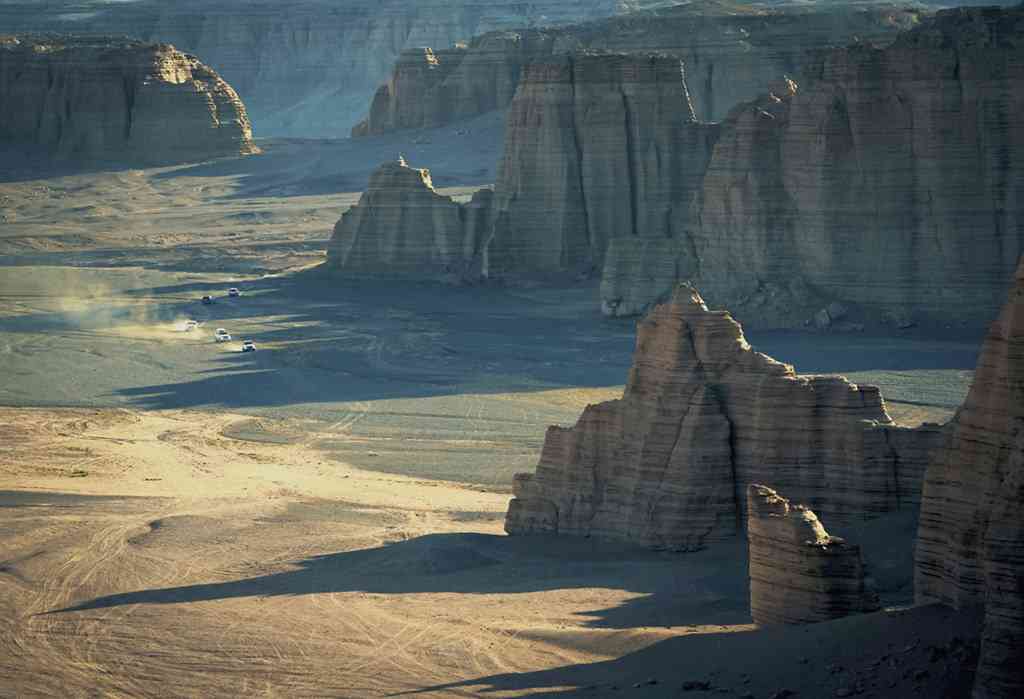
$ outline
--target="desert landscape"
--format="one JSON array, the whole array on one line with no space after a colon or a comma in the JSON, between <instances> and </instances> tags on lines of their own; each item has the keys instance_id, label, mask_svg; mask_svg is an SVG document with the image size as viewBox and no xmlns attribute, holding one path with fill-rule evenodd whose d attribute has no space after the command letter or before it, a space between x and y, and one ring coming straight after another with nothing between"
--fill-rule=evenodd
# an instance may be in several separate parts
<instances>
[{"instance_id":1,"label":"desert landscape","mask_svg":"<svg viewBox=\"0 0 1024 699\"><path fill-rule=\"evenodd\" d=\"M277 10L259 1L218 8L185 23L193 4L0 2L0 285L0 697L88 696L903 697L1014 697L1024 688L1024 442L1024 328L1023 125L1015 116L1024 88L1024 8L768 6L663 2L367 4L314 1L272 32ZM339 78L310 73L329 58Z\"/></svg>"}]
</instances>

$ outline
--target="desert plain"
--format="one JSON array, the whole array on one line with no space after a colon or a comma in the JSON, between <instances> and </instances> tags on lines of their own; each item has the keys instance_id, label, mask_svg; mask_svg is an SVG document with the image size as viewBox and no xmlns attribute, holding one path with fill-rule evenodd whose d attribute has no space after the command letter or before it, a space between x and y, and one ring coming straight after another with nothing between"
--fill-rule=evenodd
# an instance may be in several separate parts
<instances>
[{"instance_id":1,"label":"desert plain","mask_svg":"<svg viewBox=\"0 0 1024 699\"><path fill-rule=\"evenodd\" d=\"M501 136L501 116L489 115L454 133L425 131L354 141L261 139L261 155L178 167L40 171L11 153L0 172L0 624L0 696L676 696L689 684L695 696L825 696L857 682L883 696L961 696L972 679L928 656L966 636L964 616L936 606L911 608L913 518L894 514L839 533L860 542L876 576L885 612L793 629L758 629L750 624L745 541L692 553L661 552L587 539L505 536L502 526L514 472L533 469L548 425L572 425L585 405L620 396L630 364L635 320L602 318L593 280L554 287L353 281L324 273L320 267L333 223L357 200L373 165L401 154L434 172L438 190L458 198L493 180ZM980 343L981 330L869 328L858 333L747 332L754 347L807 373L836 373L881 387L891 416L903 424L948 420L968 390ZM232 342L214 342L218 326L232 333ZM239 351L243 338L257 343L254 354Z\"/></svg>"}]
</instances>

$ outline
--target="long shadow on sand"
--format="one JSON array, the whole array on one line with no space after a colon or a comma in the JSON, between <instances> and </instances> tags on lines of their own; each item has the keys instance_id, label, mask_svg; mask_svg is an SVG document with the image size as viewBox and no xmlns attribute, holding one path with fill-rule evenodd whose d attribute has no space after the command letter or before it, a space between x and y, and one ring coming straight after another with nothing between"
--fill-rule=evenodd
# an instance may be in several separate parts
<instances>
[{"instance_id":1,"label":"long shadow on sand","mask_svg":"<svg viewBox=\"0 0 1024 699\"><path fill-rule=\"evenodd\" d=\"M663 627L690 624L740 624L750 622L746 588L746 545L740 540L688 555L661 553L624 545L565 537L512 537L463 533L427 535L374 548L316 556L298 562L293 570L237 580L129 592L96 598L49 614L111 608L139 604L177 604L247 597L292 596L344 592L391 594L429 593L512 594L576 588L628 590L638 596L616 608L587 612L585 625L597 628Z\"/></svg>"}]
</instances>

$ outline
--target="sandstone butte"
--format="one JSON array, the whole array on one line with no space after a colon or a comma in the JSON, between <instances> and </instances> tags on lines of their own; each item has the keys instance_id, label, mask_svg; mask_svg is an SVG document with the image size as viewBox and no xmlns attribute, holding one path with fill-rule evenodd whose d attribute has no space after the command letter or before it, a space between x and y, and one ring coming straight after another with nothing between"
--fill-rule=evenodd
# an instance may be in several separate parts
<instances>
[{"instance_id":1,"label":"sandstone butte","mask_svg":"<svg viewBox=\"0 0 1024 699\"><path fill-rule=\"evenodd\" d=\"M799 376L792 368L750 348L738 323L725 311L710 311L693 287L681 285L668 303L656 306L638 326L636 347L623 398L587 407L573 428L549 427L535 474L517 474L504 528L511 534L551 533L600 536L674 550L691 550L736 536L742 529L749 485L767 483L835 523L845 523L917 506L928 452L938 443L942 430L933 424L911 429L894 425L876 387L853 385L841 377Z\"/></svg>"},{"instance_id":2,"label":"sandstone butte","mask_svg":"<svg viewBox=\"0 0 1024 699\"><path fill-rule=\"evenodd\" d=\"M527 65L552 61L559 55L591 49L620 52L658 52L681 59L687 68L691 93L698 117L707 121L722 119L736 103L757 97L769 81L794 70L799 75L809 50L845 45L856 39L889 43L900 29L914 24L920 11L884 5L852 8L847 6L768 7L706 0L603 18L569 26L495 31L477 37L462 46L435 45L405 49L398 57L386 81L375 92L367 118L353 129L353 136L379 134L400 129L437 127L508 106Z\"/></svg>"},{"instance_id":3,"label":"sandstone butte","mask_svg":"<svg viewBox=\"0 0 1024 699\"><path fill-rule=\"evenodd\" d=\"M698 121L680 60L672 56L592 52L562 53L526 66L508 110L504 150L485 230L473 235L480 240L479 265L463 261L466 268L492 278L575 278L601 273L601 305L607 315L638 315L669 294L678 281L693 281L716 307L728 307L745 322L760 327L794 327L831 303L873 318L891 317L929 323L979 325L998 310L1005 282L1024 246L1024 121L1014 116L1024 112L1024 8L963 8L936 13L883 49L861 45L818 51L808 63L803 86L780 78L757 100L736 106L720 125Z\"/></svg>"},{"instance_id":4,"label":"sandstone butte","mask_svg":"<svg viewBox=\"0 0 1024 699\"><path fill-rule=\"evenodd\" d=\"M345 212L335 226L328 248L328 268L345 272L346 276L389 276L450 275L456 279L474 275L471 267L479 267L481 256L481 234L488 229L491 191L486 189L476 192L469 203L461 204L434 191L429 170L409 167L403 160L382 164L371 176L367 188L357 204Z\"/></svg>"},{"instance_id":5,"label":"sandstone butte","mask_svg":"<svg viewBox=\"0 0 1024 699\"><path fill-rule=\"evenodd\" d=\"M860 547L828 534L814 512L799 505L791 506L789 501L770 488L760 485L750 485L747 492L748 503L747 532L749 559L751 619L758 625L815 623L880 609L878 597L866 585Z\"/></svg>"},{"instance_id":6,"label":"sandstone butte","mask_svg":"<svg viewBox=\"0 0 1024 699\"><path fill-rule=\"evenodd\" d=\"M48 32L126 35L150 42L168 43L197 55L214 68L240 93L260 135L343 137L363 115L377 87L385 80L402 49L420 46L449 46L483 33L530 25L561 24L612 15L625 5L643 4L646 0L533 0L527 4L502 0L264 0L135 0L131 2L90 2L72 11L66 2L41 3L36 0L6 0L0 4L0 31L15 33Z\"/></svg>"},{"instance_id":7,"label":"sandstone butte","mask_svg":"<svg viewBox=\"0 0 1024 699\"><path fill-rule=\"evenodd\" d=\"M183 162L256 152L245 107L231 86L197 58L177 51L173 46L106 38L22 37L0 37L0 142L41 147L59 158L118 161L140 164Z\"/></svg>"},{"instance_id":8,"label":"sandstone butte","mask_svg":"<svg viewBox=\"0 0 1024 699\"><path fill-rule=\"evenodd\" d=\"M1024 263L1022 259L1009 298L985 339L971 388L925 474L915 559L915 593L918 603L941 602L957 608L983 611L982 645L973 697L977 699L1007 699L1024 695Z\"/></svg>"}]
</instances>

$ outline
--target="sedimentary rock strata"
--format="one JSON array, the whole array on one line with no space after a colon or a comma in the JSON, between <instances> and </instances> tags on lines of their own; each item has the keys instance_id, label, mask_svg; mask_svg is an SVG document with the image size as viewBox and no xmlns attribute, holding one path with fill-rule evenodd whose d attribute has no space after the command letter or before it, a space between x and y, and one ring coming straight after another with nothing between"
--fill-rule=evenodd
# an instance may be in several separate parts
<instances>
[{"instance_id":1,"label":"sedimentary rock strata","mask_svg":"<svg viewBox=\"0 0 1024 699\"><path fill-rule=\"evenodd\" d=\"M919 603L938 601L963 609L984 608L984 629L974 697L981 699L1020 697L1024 689L1024 490L1024 261L1021 261L1009 299L986 337L969 394L953 421L948 436L929 465L925 477L915 563L915 593Z\"/></svg>"},{"instance_id":2,"label":"sedimentary rock strata","mask_svg":"<svg viewBox=\"0 0 1024 699\"><path fill-rule=\"evenodd\" d=\"M0 142L43 147L58 157L152 163L179 162L255 152L245 106L231 87L219 75L195 57L181 53L172 46L103 39L9 37L0 42Z\"/></svg>"},{"instance_id":3,"label":"sedimentary rock strata","mask_svg":"<svg viewBox=\"0 0 1024 699\"><path fill-rule=\"evenodd\" d=\"M328 266L349 277L366 275L425 278L449 275L459 278L471 275L473 266L479 267L481 234L490 226L491 190L480 190L464 205L434 191L429 170L412 168L402 161L386 163L374 172L358 204L346 211L336 225L328 249Z\"/></svg>"},{"instance_id":4,"label":"sedimentary rock strata","mask_svg":"<svg viewBox=\"0 0 1024 699\"><path fill-rule=\"evenodd\" d=\"M433 44L432 58L425 58L422 50L402 56L374 97L368 118L355 129L354 135L377 134L397 129L434 127L508 106L523 71L532 63L550 63L563 54L591 50L650 53L659 52L682 60L690 76L690 89L698 117L706 121L721 119L735 103L756 97L768 82L788 73L798 75L809 50L849 44L853 39L890 42L900 28L912 25L919 12L882 6L865 8L823 6L771 8L724 4L713 0L627 14L566 27L495 32L475 38L462 49Z\"/></svg>"},{"instance_id":5,"label":"sedimentary rock strata","mask_svg":"<svg viewBox=\"0 0 1024 699\"><path fill-rule=\"evenodd\" d=\"M511 535L544 532L626 539L654 547L688 550L735 535L742 525L748 485L768 482L838 523L914 506L919 502L921 465L942 434L934 425L914 430L893 425L877 388L852 384L840 377L798 376L792 367L754 351L745 341L741 328L726 311L710 311L693 288L680 285L670 302L656 307L639 325L633 364L622 399L587 407L573 428L549 427L535 474L517 474L505 526Z\"/></svg>"},{"instance_id":6,"label":"sedimentary rock strata","mask_svg":"<svg viewBox=\"0 0 1024 699\"><path fill-rule=\"evenodd\" d=\"M747 489L747 536L748 540L751 614L754 623L761 625L814 623L879 609L878 597L866 585L860 547L828 534L814 512L800 505L793 506L773 489L752 483Z\"/></svg>"},{"instance_id":7,"label":"sedimentary rock strata","mask_svg":"<svg viewBox=\"0 0 1024 699\"><path fill-rule=\"evenodd\" d=\"M519 4L500 0L301 0L286 3L273 0L137 0L133 2L40 2L16 0L0 3L0 25L4 31L123 34L148 41L166 42L202 57L231 83L246 102L259 134L308 136L345 136L365 112L376 88L385 81L402 49L429 45L440 50L483 33L528 26L543 26L606 17L619 10L616 0L545 0Z\"/></svg>"}]
</instances>

